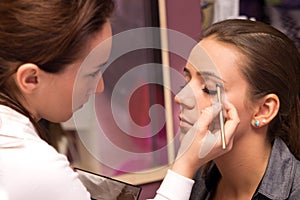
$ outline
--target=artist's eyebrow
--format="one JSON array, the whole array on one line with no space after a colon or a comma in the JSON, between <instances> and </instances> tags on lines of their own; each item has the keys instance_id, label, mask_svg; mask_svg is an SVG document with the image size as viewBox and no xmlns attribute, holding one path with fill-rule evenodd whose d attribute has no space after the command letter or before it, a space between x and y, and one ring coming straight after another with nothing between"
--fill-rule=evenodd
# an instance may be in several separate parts
<instances>
[{"instance_id":1,"label":"artist's eyebrow","mask_svg":"<svg viewBox=\"0 0 300 200\"><path fill-rule=\"evenodd\" d=\"M212 72L208 71L200 71L202 72L197 71L197 75L202 77L205 76L210 76L222 81L222 82L226 82L224 80L219 77L219 76Z\"/></svg>"}]
</instances>

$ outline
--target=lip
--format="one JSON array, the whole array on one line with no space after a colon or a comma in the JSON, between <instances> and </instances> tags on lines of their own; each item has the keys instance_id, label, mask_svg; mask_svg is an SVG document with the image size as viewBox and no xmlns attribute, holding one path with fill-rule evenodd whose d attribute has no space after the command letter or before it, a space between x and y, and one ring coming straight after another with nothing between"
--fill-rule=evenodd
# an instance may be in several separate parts
<instances>
[{"instance_id":1,"label":"lip","mask_svg":"<svg viewBox=\"0 0 300 200\"><path fill-rule=\"evenodd\" d=\"M192 126L195 124L193 123L192 123L185 119L184 117L180 116L179 117L180 123L188 124L188 125Z\"/></svg>"},{"instance_id":2,"label":"lip","mask_svg":"<svg viewBox=\"0 0 300 200\"><path fill-rule=\"evenodd\" d=\"M180 132L183 134L185 134L192 128L193 124L184 118L180 116L179 117L179 121L180 119L179 124Z\"/></svg>"},{"instance_id":3,"label":"lip","mask_svg":"<svg viewBox=\"0 0 300 200\"><path fill-rule=\"evenodd\" d=\"M190 122L181 116L179 116L180 124L180 126L193 126L194 124Z\"/></svg>"}]
</instances>

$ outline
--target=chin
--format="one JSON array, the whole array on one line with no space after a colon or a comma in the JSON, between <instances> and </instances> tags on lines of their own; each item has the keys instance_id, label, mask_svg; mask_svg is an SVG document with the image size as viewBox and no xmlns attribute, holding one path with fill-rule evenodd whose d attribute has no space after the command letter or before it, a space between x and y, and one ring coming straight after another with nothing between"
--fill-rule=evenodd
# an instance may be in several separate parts
<instances>
[{"instance_id":1,"label":"chin","mask_svg":"<svg viewBox=\"0 0 300 200\"><path fill-rule=\"evenodd\" d=\"M54 123L60 123L68 121L72 116L72 114L67 114L69 115L60 115L57 117L50 119L46 119Z\"/></svg>"},{"instance_id":2,"label":"chin","mask_svg":"<svg viewBox=\"0 0 300 200\"><path fill-rule=\"evenodd\" d=\"M68 115L61 119L60 122L65 122L69 120L70 118L71 120L72 114L71 114L69 115Z\"/></svg>"},{"instance_id":3,"label":"chin","mask_svg":"<svg viewBox=\"0 0 300 200\"><path fill-rule=\"evenodd\" d=\"M185 133L180 133L179 141L182 142L183 138L185 135Z\"/></svg>"},{"instance_id":4,"label":"chin","mask_svg":"<svg viewBox=\"0 0 300 200\"><path fill-rule=\"evenodd\" d=\"M190 129L190 127L186 127L180 126L180 134L182 135L186 135L187 133Z\"/></svg>"}]
</instances>

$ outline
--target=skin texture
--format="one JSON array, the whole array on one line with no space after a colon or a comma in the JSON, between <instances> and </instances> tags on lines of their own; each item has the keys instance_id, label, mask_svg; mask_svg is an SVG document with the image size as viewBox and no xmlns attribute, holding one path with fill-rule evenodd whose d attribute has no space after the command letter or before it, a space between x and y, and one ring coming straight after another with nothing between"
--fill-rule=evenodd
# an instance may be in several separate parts
<instances>
[{"instance_id":1,"label":"skin texture","mask_svg":"<svg viewBox=\"0 0 300 200\"><path fill-rule=\"evenodd\" d=\"M82 70L82 63L92 50L104 41L112 36L111 28L109 20L99 32L98 32L89 40L81 57L72 64L66 67L66 69L59 73L54 74L45 72L38 68L35 64L29 63L24 64L19 67L15 77L17 84L21 91L22 95L21 102L30 112L36 121L42 118L48 119L49 121L56 122L63 122L69 119L76 110L83 106L88 100L89 95L93 93L101 93L104 86L100 71L94 67L96 65L89 65L85 64ZM99 54L96 66L98 66L106 62L108 58L111 46L108 42ZM76 82L78 86L80 82L81 87L78 87L73 91Z\"/></svg>"},{"instance_id":2,"label":"skin texture","mask_svg":"<svg viewBox=\"0 0 300 200\"><path fill-rule=\"evenodd\" d=\"M213 160L216 164L222 176L221 180L217 188L215 199L250 199L254 193L266 169L271 150L271 145L267 137L267 130L268 124L277 114L279 107L279 101L277 96L273 94L269 94L261 98L254 102L250 102L248 92L250 85L243 76L240 69L241 63L246 62L245 57L232 45L217 40L212 36L202 40L193 50L184 71L186 81L186 85L179 94L175 97L175 101L180 105L180 124L186 149L180 151L184 155L187 151L191 154L199 153L198 161L194 160L194 165L199 167L203 166L206 162ZM218 109L210 107L211 111L207 112L207 107L215 104L216 95L213 91L216 83L220 84L223 95L223 107L226 119L225 126L225 130L227 149L221 150L219 133L215 126L211 127L214 123L213 118L218 114ZM190 141L194 138L200 147L196 153L192 151L195 141L191 142L187 145L186 137ZM258 127L253 124L256 119L261 122ZM207 77L208 72L215 77ZM198 136L202 129L202 136ZM188 156L183 156L183 160ZM234 172L235 176L231 177ZM189 159L188 162L193 163Z\"/></svg>"},{"instance_id":3,"label":"skin texture","mask_svg":"<svg viewBox=\"0 0 300 200\"><path fill-rule=\"evenodd\" d=\"M205 49L207 40L204 40L192 50L189 60L185 68L184 73L186 81L185 87L176 95L175 100L181 107L179 116L181 132L183 137L177 160L173 166L173 170L192 178L195 172L202 166L209 161L214 159L230 151L232 147L233 138L237 132L236 129L240 121L235 107L230 103L231 99L226 96L230 86L230 93L240 94L240 88L234 88L237 81L245 84L239 84L240 87L246 87L246 83L239 74L236 66L234 73L228 70L228 68L236 64L237 52L230 49L226 52L216 52L217 61L209 55L210 52ZM223 98L224 102L222 108L226 115L225 129L227 149L223 150L221 146L221 139L219 136L219 127L213 124L217 124L215 118L221 109L221 105L217 105L217 97L214 92L216 83L221 84L224 95ZM228 53L223 59L218 55L221 53ZM242 97L236 105L244 105ZM237 77L232 80L232 73ZM215 65L221 63L223 63L219 66ZM207 44L209 47L213 44Z\"/></svg>"},{"instance_id":4,"label":"skin texture","mask_svg":"<svg viewBox=\"0 0 300 200\"><path fill-rule=\"evenodd\" d=\"M271 113L271 118L274 117L272 109L275 109L275 114L278 107L275 102L273 107L265 103L269 101L262 100L257 102L249 102L247 93L249 85L242 76L239 70L239 62L243 62L243 56L231 45L215 41L213 38L207 38L200 43L206 50L214 61L225 83L226 98L234 105L240 118L240 123L236 131L235 136L233 149L229 153L215 159L215 161L222 175L222 177L217 189L216 199L222 199L225 197L231 199L250 199L254 193L266 169L271 150L271 146L267 138L267 133L266 126L257 128L253 127L253 119L260 118L260 116L268 118L267 113ZM232 178L233 173L236 175ZM274 101L271 97L270 101ZM255 166L252 165L256 162ZM265 116L261 114L267 114Z\"/></svg>"}]
</instances>

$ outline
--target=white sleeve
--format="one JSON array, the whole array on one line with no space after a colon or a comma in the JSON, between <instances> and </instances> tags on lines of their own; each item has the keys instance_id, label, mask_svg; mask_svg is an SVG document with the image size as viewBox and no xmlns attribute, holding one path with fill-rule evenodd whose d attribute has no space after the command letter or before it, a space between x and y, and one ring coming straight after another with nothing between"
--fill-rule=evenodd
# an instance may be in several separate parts
<instances>
[{"instance_id":1,"label":"white sleeve","mask_svg":"<svg viewBox=\"0 0 300 200\"><path fill-rule=\"evenodd\" d=\"M154 199L155 200L188 200L194 183L194 180L185 177L176 173L171 170L167 170L167 174L162 183L160 187L157 191L157 193Z\"/></svg>"},{"instance_id":2,"label":"white sleeve","mask_svg":"<svg viewBox=\"0 0 300 200\"><path fill-rule=\"evenodd\" d=\"M22 147L1 149L1 161L0 171L3 173L1 178L2 178L3 189L7 192L9 200L19 200L23 199L38 200L70 200L68 199L77 200L90 200L90 195L78 178L78 174L73 171L70 167L67 159L64 155L57 153L55 149L43 142L37 141L25 141Z\"/></svg>"}]
</instances>

